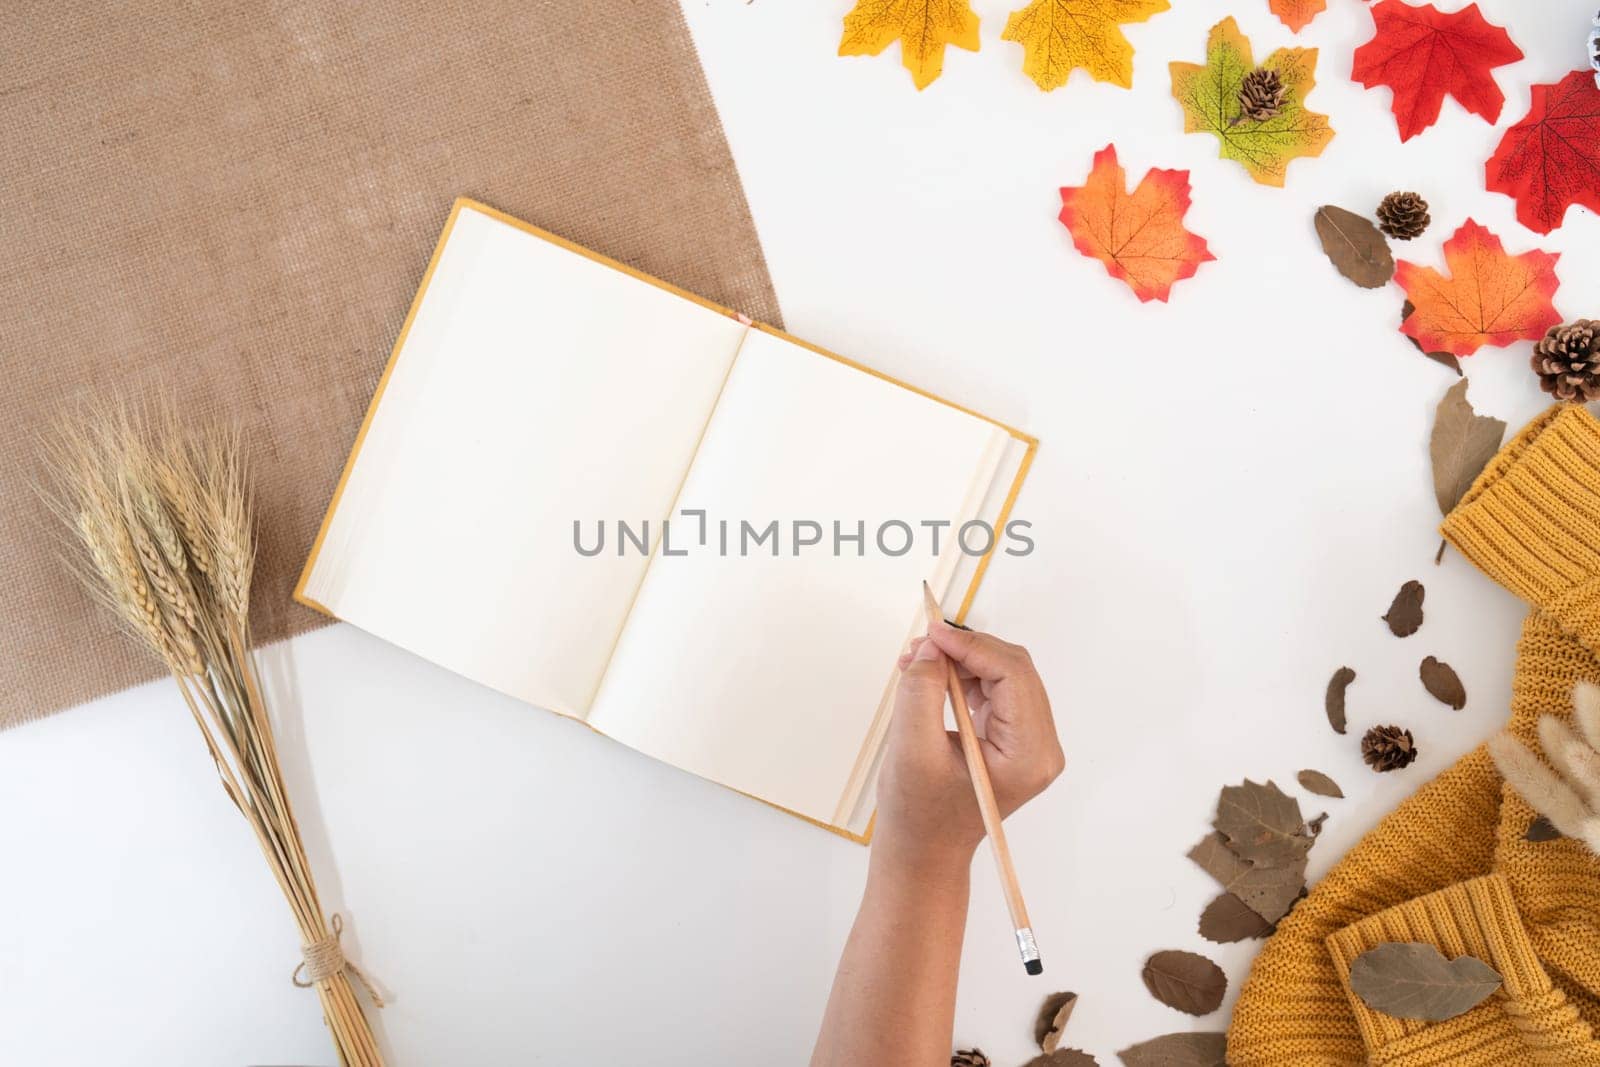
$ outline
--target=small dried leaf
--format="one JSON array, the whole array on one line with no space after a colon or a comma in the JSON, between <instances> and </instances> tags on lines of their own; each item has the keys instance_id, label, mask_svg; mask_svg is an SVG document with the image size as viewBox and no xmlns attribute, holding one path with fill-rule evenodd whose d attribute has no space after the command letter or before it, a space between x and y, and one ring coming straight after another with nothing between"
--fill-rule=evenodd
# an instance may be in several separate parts
<instances>
[{"instance_id":1,"label":"small dried leaf","mask_svg":"<svg viewBox=\"0 0 1600 1067\"><path fill-rule=\"evenodd\" d=\"M1185 1032L1164 1035L1122 1050L1118 1055L1125 1067L1226 1067L1226 1036L1222 1033L1198 1032Z\"/></svg>"},{"instance_id":2,"label":"small dried leaf","mask_svg":"<svg viewBox=\"0 0 1600 1067\"><path fill-rule=\"evenodd\" d=\"M1395 636L1403 638L1415 633L1423 623L1423 612L1422 607L1425 591L1421 583L1415 580L1406 582L1397 593L1388 611L1382 618Z\"/></svg>"},{"instance_id":3,"label":"small dried leaf","mask_svg":"<svg viewBox=\"0 0 1600 1067\"><path fill-rule=\"evenodd\" d=\"M1143 981L1153 997L1169 1007L1196 1016L1208 1014L1220 1006L1226 992L1227 980L1221 968L1205 957L1186 951L1168 950L1155 953L1147 961L1142 972Z\"/></svg>"},{"instance_id":4,"label":"small dried leaf","mask_svg":"<svg viewBox=\"0 0 1600 1067\"><path fill-rule=\"evenodd\" d=\"M1563 836L1545 816L1537 816L1530 823L1524 835L1524 840L1531 842L1540 843L1559 839Z\"/></svg>"},{"instance_id":5,"label":"small dried leaf","mask_svg":"<svg viewBox=\"0 0 1600 1067\"><path fill-rule=\"evenodd\" d=\"M1044 1000L1037 1017L1034 1031L1035 1041L1044 1052L1051 1052L1056 1050L1067 1022L1076 1004L1077 994L1072 992L1061 992L1050 995Z\"/></svg>"},{"instance_id":6,"label":"small dried leaf","mask_svg":"<svg viewBox=\"0 0 1600 1067\"><path fill-rule=\"evenodd\" d=\"M1035 1057L1026 1063L1023 1067L1098 1067L1098 1062L1090 1055L1080 1050L1072 1049L1060 1049Z\"/></svg>"},{"instance_id":7,"label":"small dried leaf","mask_svg":"<svg viewBox=\"0 0 1600 1067\"><path fill-rule=\"evenodd\" d=\"M1491 966L1470 955L1447 960L1434 945L1418 942L1388 942L1363 953L1352 962L1349 975L1349 986L1370 1008L1397 1018L1439 1022L1462 1015L1496 992L1503 979Z\"/></svg>"},{"instance_id":8,"label":"small dried leaf","mask_svg":"<svg viewBox=\"0 0 1600 1067\"><path fill-rule=\"evenodd\" d=\"M1431 655L1422 660L1419 671L1421 680L1428 692L1438 700L1456 710L1461 710L1466 702L1466 692L1457 674L1448 664L1438 660Z\"/></svg>"},{"instance_id":9,"label":"small dried leaf","mask_svg":"<svg viewBox=\"0 0 1600 1067\"><path fill-rule=\"evenodd\" d=\"M1297 801L1283 792L1270 780L1263 785L1246 779L1241 785L1224 787L1219 797L1215 828L1226 837L1229 848L1241 858L1259 867L1284 866L1304 857L1312 843L1305 831L1305 821Z\"/></svg>"},{"instance_id":10,"label":"small dried leaf","mask_svg":"<svg viewBox=\"0 0 1600 1067\"><path fill-rule=\"evenodd\" d=\"M1210 902L1201 914L1197 930L1205 939L1218 943L1232 943L1249 939L1266 937L1275 927L1250 908L1234 893L1223 893Z\"/></svg>"},{"instance_id":11,"label":"small dried leaf","mask_svg":"<svg viewBox=\"0 0 1600 1067\"><path fill-rule=\"evenodd\" d=\"M1451 353L1440 351L1429 351L1423 350L1422 346L1413 340L1415 347L1423 353L1425 357L1442 365L1455 372L1458 377L1464 376L1457 357Z\"/></svg>"},{"instance_id":12,"label":"small dried leaf","mask_svg":"<svg viewBox=\"0 0 1600 1067\"><path fill-rule=\"evenodd\" d=\"M1430 441L1430 452L1437 503L1442 514L1448 515L1499 448L1507 425L1501 420L1477 415L1466 397L1468 383L1464 378L1448 390L1438 405Z\"/></svg>"},{"instance_id":13,"label":"small dried leaf","mask_svg":"<svg viewBox=\"0 0 1600 1067\"><path fill-rule=\"evenodd\" d=\"M1322 796L1341 799L1345 796L1336 782L1327 775L1313 769L1307 769L1299 772L1297 779L1300 785L1311 793Z\"/></svg>"},{"instance_id":14,"label":"small dried leaf","mask_svg":"<svg viewBox=\"0 0 1600 1067\"><path fill-rule=\"evenodd\" d=\"M1314 218L1314 225L1324 252L1338 271L1359 286L1366 288L1379 288L1388 283L1395 271L1395 265L1388 242L1374 224L1362 216L1332 205L1324 205L1318 209Z\"/></svg>"},{"instance_id":15,"label":"small dried leaf","mask_svg":"<svg viewBox=\"0 0 1600 1067\"><path fill-rule=\"evenodd\" d=\"M1226 1038L1224 1033L1184 1032L1164 1035L1130 1047L1117 1053L1125 1067L1226 1067Z\"/></svg>"},{"instance_id":16,"label":"small dried leaf","mask_svg":"<svg viewBox=\"0 0 1600 1067\"><path fill-rule=\"evenodd\" d=\"M1193 861L1265 920L1275 923L1286 915L1300 897L1305 885L1306 861L1304 855L1295 863L1277 867L1257 867L1241 859L1231 851L1220 833L1212 833L1203 838L1187 855Z\"/></svg>"},{"instance_id":17,"label":"small dried leaf","mask_svg":"<svg viewBox=\"0 0 1600 1067\"><path fill-rule=\"evenodd\" d=\"M1325 710L1330 724L1335 732L1342 735L1346 733L1346 689L1357 677L1355 670L1346 666L1338 669L1328 683L1325 699Z\"/></svg>"},{"instance_id":18,"label":"small dried leaf","mask_svg":"<svg viewBox=\"0 0 1600 1067\"><path fill-rule=\"evenodd\" d=\"M1454 371L1459 377L1463 374L1457 357L1452 353L1441 351L1428 351L1414 338L1407 336L1416 349L1421 352L1429 359L1439 363ZM1401 319L1402 326L1415 310L1415 305L1408 300L1403 303Z\"/></svg>"}]
</instances>

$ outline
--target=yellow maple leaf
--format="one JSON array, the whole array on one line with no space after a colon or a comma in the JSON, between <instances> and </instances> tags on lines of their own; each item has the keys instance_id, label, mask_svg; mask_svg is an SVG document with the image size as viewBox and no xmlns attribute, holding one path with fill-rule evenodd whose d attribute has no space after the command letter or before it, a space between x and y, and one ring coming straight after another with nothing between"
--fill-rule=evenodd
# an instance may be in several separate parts
<instances>
[{"instance_id":1,"label":"yellow maple leaf","mask_svg":"<svg viewBox=\"0 0 1600 1067\"><path fill-rule=\"evenodd\" d=\"M911 73L916 86L920 91L940 76L946 44L977 52L979 47L978 18L970 9L969 0L858 0L857 5L843 18L844 30L838 52L840 56L877 55L896 40L900 40L902 63Z\"/></svg>"},{"instance_id":2,"label":"yellow maple leaf","mask_svg":"<svg viewBox=\"0 0 1600 1067\"><path fill-rule=\"evenodd\" d=\"M1170 8L1169 0L1036 0L1011 14L1001 38L1021 44L1024 50L1024 70L1042 90L1049 91L1066 84L1073 69L1084 68L1094 80L1131 88L1133 49L1120 30L1122 24L1141 22Z\"/></svg>"},{"instance_id":3,"label":"yellow maple leaf","mask_svg":"<svg viewBox=\"0 0 1600 1067\"><path fill-rule=\"evenodd\" d=\"M1251 46L1230 16L1212 28L1207 44L1207 61L1204 65L1176 62L1170 64L1172 94L1182 106L1185 116L1185 132L1210 132L1220 140L1219 156L1238 161L1258 183L1282 187L1288 163L1294 158L1318 156L1335 134L1326 116L1306 109L1303 101L1315 84L1316 48L1280 48L1262 62L1262 67L1277 72L1285 92L1282 109L1268 120L1244 118L1237 94L1245 77L1255 68Z\"/></svg>"}]
</instances>

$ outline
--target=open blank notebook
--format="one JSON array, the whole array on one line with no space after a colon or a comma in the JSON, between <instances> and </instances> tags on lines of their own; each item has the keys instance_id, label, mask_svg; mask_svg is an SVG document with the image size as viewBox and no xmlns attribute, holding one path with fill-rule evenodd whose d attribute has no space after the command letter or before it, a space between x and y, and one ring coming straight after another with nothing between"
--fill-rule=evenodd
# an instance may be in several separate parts
<instances>
[{"instance_id":1,"label":"open blank notebook","mask_svg":"<svg viewBox=\"0 0 1600 1067\"><path fill-rule=\"evenodd\" d=\"M569 717L641 752L864 841L871 822L874 782L900 650L925 624L919 583L926 578L954 616L964 613L991 557L1005 552L1003 532L1036 443L1030 437L710 304L465 198L456 202L372 403L295 593L297 599L480 683ZM987 555L981 525L963 548L955 531L979 519L997 534Z\"/></svg>"}]
</instances>

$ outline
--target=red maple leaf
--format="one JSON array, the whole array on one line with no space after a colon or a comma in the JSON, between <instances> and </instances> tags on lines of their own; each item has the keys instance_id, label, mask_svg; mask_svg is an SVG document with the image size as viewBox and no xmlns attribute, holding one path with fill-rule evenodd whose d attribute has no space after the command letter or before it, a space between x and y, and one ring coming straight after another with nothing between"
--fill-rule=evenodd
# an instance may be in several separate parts
<instances>
[{"instance_id":1,"label":"red maple leaf","mask_svg":"<svg viewBox=\"0 0 1600 1067\"><path fill-rule=\"evenodd\" d=\"M1460 356L1469 355L1483 345L1506 346L1520 339L1536 339L1562 320L1551 299L1559 284L1554 268L1560 255L1533 250L1513 256L1506 253L1499 237L1469 218L1442 247L1450 277L1431 268L1403 261L1397 264L1395 279L1415 308L1402 322L1401 331L1416 340L1425 352L1447 352Z\"/></svg>"},{"instance_id":2,"label":"red maple leaf","mask_svg":"<svg viewBox=\"0 0 1600 1067\"><path fill-rule=\"evenodd\" d=\"M1452 95L1465 109L1494 123L1500 114L1505 98L1491 76L1491 69L1525 58L1503 28L1486 22L1475 3L1453 13L1443 14L1431 5L1414 7L1399 0L1384 0L1372 8L1376 31L1374 37L1355 51L1351 78L1370 88L1385 84L1393 90L1393 107L1402 141L1408 140L1437 121L1445 95Z\"/></svg>"},{"instance_id":3,"label":"red maple leaf","mask_svg":"<svg viewBox=\"0 0 1600 1067\"><path fill-rule=\"evenodd\" d=\"M1100 260L1111 275L1126 282L1140 301L1167 300L1173 283L1191 277L1201 263L1215 259L1204 239L1184 229L1184 217L1191 203L1188 170L1150 169L1131 194L1127 191L1125 171L1118 161L1114 145L1108 145L1095 155L1090 173L1082 186L1061 188L1063 205L1059 218L1073 236L1075 245L1082 254Z\"/></svg>"},{"instance_id":4,"label":"red maple leaf","mask_svg":"<svg viewBox=\"0 0 1600 1067\"><path fill-rule=\"evenodd\" d=\"M1553 85L1533 85L1530 112L1507 131L1487 165L1487 188L1515 198L1518 220L1529 229L1546 234L1559 225L1568 206L1576 202L1600 213L1600 86L1596 86L1592 71L1578 70Z\"/></svg>"}]
</instances>

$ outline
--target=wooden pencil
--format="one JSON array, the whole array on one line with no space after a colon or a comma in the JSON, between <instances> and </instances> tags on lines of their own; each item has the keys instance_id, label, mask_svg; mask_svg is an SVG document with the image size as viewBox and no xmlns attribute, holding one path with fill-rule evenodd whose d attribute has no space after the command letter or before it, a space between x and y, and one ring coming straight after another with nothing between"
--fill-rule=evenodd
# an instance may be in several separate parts
<instances>
[{"instance_id":1,"label":"wooden pencil","mask_svg":"<svg viewBox=\"0 0 1600 1067\"><path fill-rule=\"evenodd\" d=\"M947 687L965 760L994 858L1014 930L1018 948L1028 975L1042 974L1042 964L1002 825L1002 818L966 699L965 692L955 662L946 658ZM923 588L930 625L943 617L941 607L925 580Z\"/></svg>"}]
</instances>

